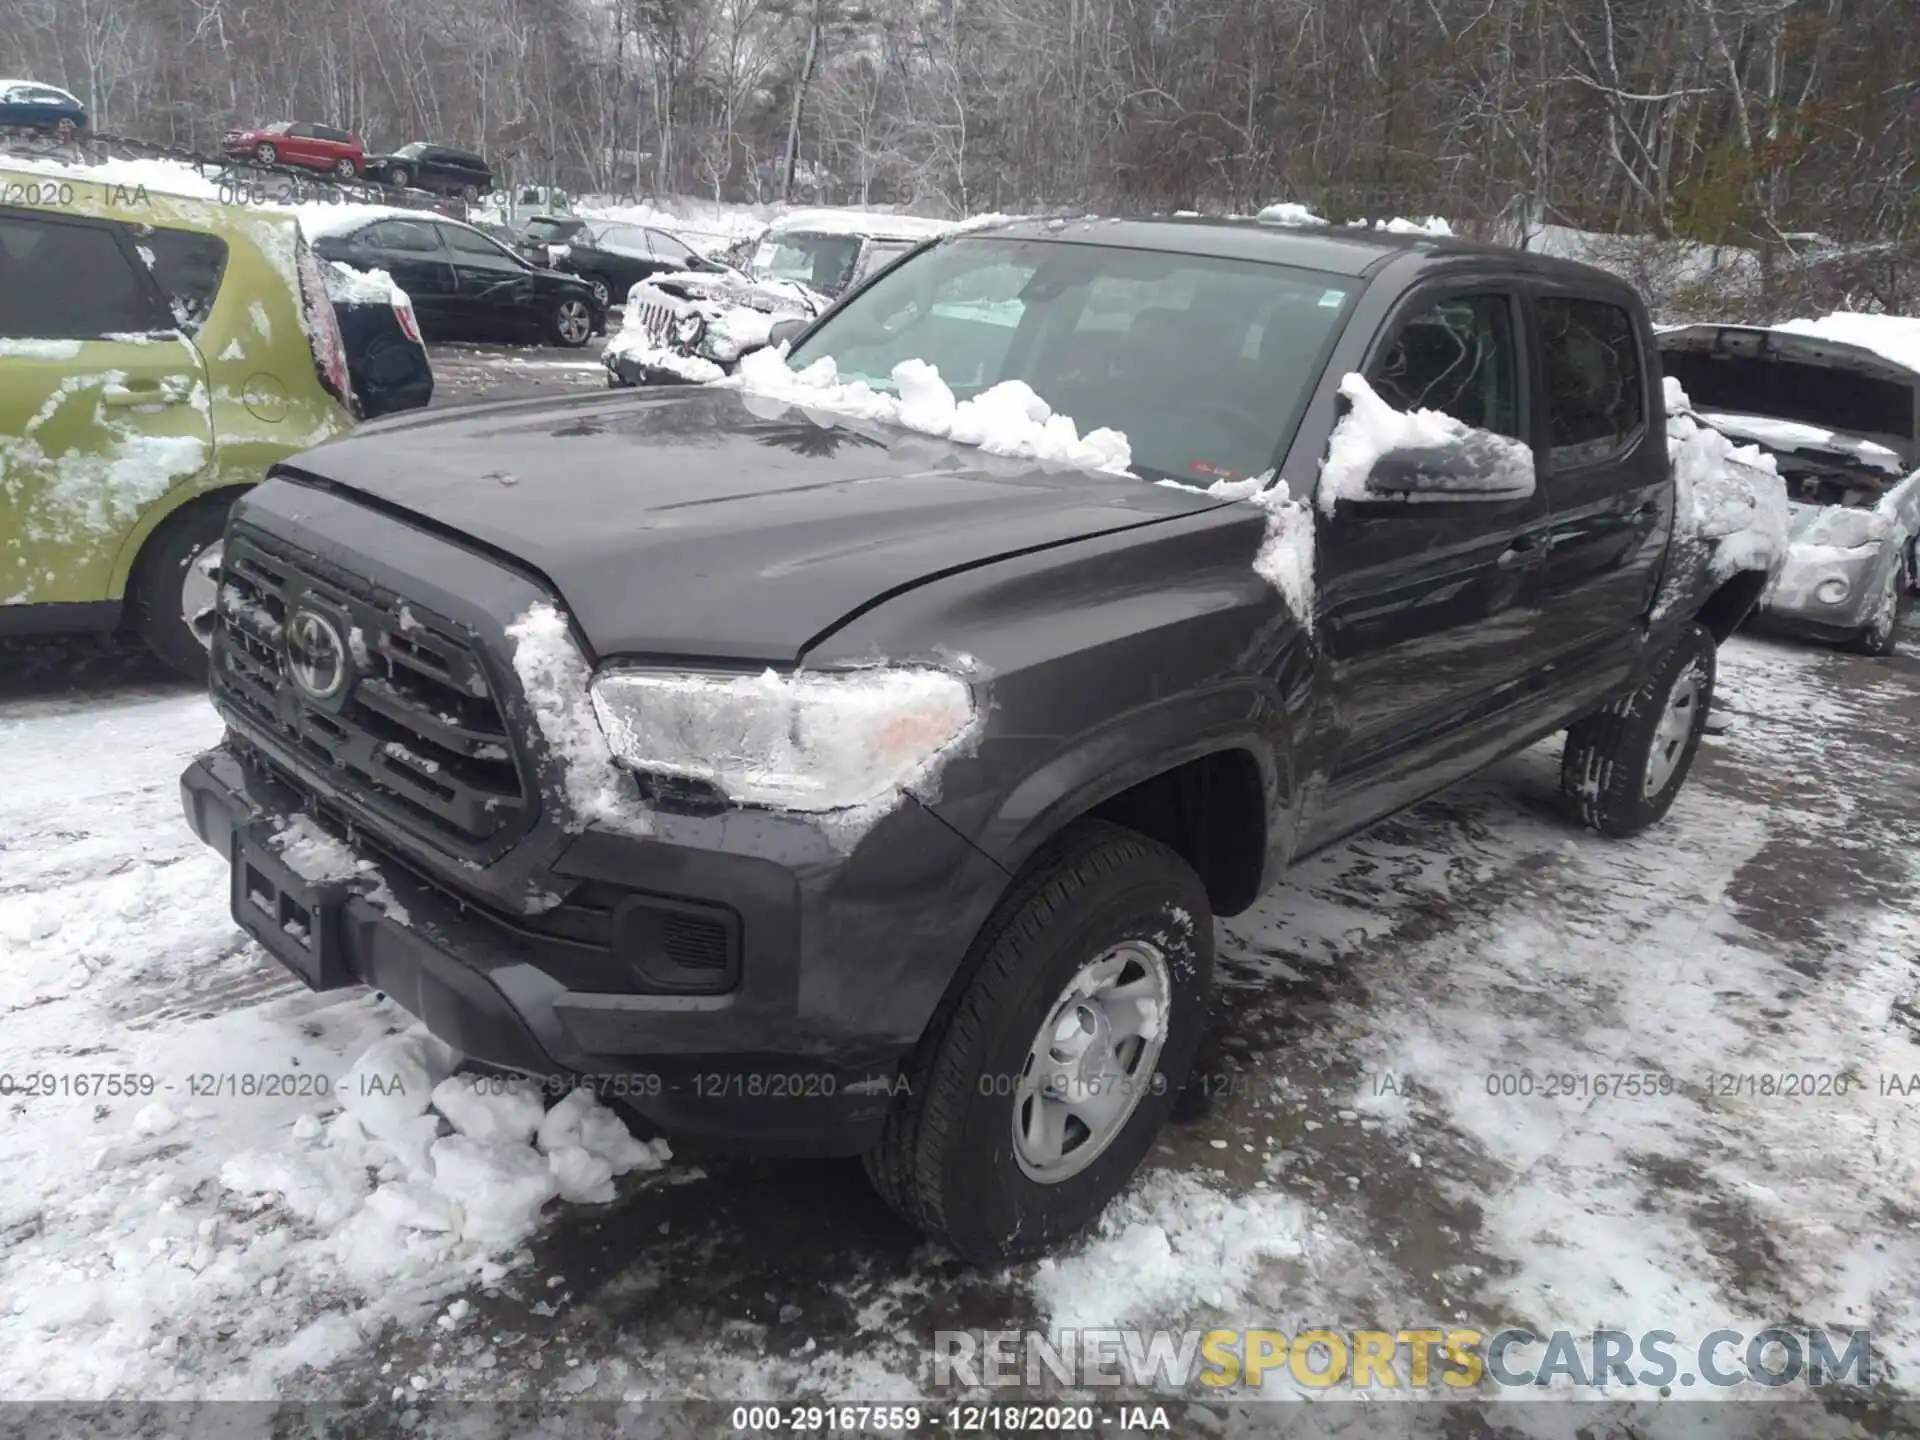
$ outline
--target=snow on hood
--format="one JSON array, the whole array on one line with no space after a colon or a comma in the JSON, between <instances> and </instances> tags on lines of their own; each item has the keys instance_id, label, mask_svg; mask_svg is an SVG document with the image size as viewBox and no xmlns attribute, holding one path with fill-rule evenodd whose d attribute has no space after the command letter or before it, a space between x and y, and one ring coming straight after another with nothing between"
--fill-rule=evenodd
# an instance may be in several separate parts
<instances>
[{"instance_id":1,"label":"snow on hood","mask_svg":"<svg viewBox=\"0 0 1920 1440\"><path fill-rule=\"evenodd\" d=\"M1337 501L1366 499L1366 478L1380 458L1397 449L1468 445L1487 459L1487 489L1520 496L1531 493L1537 477L1532 449L1523 442L1472 427L1440 411L1423 409L1407 412L1396 410L1378 395L1361 375L1349 372L1340 382L1339 393L1348 399L1351 407L1334 429L1318 486L1318 502L1323 513L1331 516Z\"/></svg>"},{"instance_id":2,"label":"snow on hood","mask_svg":"<svg viewBox=\"0 0 1920 1440\"><path fill-rule=\"evenodd\" d=\"M1658 620L1688 592L1700 565L1706 563L1711 584L1717 585L1743 569L1777 574L1787 558L1790 516L1785 486L1772 456L1756 446L1742 446L1696 418L1683 388L1673 377L1664 377L1668 448L1675 484L1675 517L1667 570L1652 612Z\"/></svg>"},{"instance_id":3,"label":"snow on hood","mask_svg":"<svg viewBox=\"0 0 1920 1440\"><path fill-rule=\"evenodd\" d=\"M1920 374L1920 318L1875 314L1837 312L1815 319L1803 318L1786 321L1771 328L1781 332L1803 335L1858 347L1874 352L1883 358Z\"/></svg>"},{"instance_id":4,"label":"snow on hood","mask_svg":"<svg viewBox=\"0 0 1920 1440\"><path fill-rule=\"evenodd\" d=\"M1104 426L1080 435L1071 417L1058 414L1022 380L1002 381L969 400L958 401L932 364L916 359L902 361L891 373L896 393L876 392L863 380L840 381L833 358L826 355L797 373L786 362L783 346L756 350L741 361L738 378L743 389L805 409L898 425L1005 456L1066 464L1109 473L1130 474L1131 450L1125 434Z\"/></svg>"},{"instance_id":5,"label":"snow on hood","mask_svg":"<svg viewBox=\"0 0 1920 1440\"><path fill-rule=\"evenodd\" d=\"M1696 412L1699 420L1726 434L1782 452L1823 451L1852 458L1895 475L1904 473L1905 465L1898 453L1886 446L1840 434L1818 426L1771 416L1715 412Z\"/></svg>"}]
</instances>

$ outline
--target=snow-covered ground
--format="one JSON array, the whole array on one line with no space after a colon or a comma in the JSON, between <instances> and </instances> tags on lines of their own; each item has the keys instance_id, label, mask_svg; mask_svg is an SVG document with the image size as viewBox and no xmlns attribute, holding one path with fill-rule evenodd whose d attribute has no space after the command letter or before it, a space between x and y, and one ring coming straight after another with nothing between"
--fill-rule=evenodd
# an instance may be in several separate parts
<instances>
[{"instance_id":1,"label":"snow-covered ground","mask_svg":"<svg viewBox=\"0 0 1920 1440\"><path fill-rule=\"evenodd\" d=\"M609 1110L540 1122L537 1104L458 1081L424 1097L445 1066L392 1004L362 991L309 994L242 937L228 916L228 871L183 825L176 775L220 729L203 695L153 679L139 662L24 667L19 650L0 654L0 1033L0 1175L0 1397L908 1398L926 1394L932 1332L948 1328L1454 1325L1751 1331L1776 1321L1873 1330L1883 1378L1904 1394L1920 1361L1920 1096L1884 1093L1885 1078L1920 1071L1920 667L1740 637L1723 651L1724 736L1712 737L1667 823L1625 844L1571 830L1551 807L1556 753L1537 748L1309 862L1251 912L1221 925L1220 1028L1203 1062L1217 1100L1201 1118L1169 1128L1146 1175L1093 1236L1054 1259L994 1276L966 1271L921 1242L869 1195L855 1166L661 1158L616 1135ZM1667 1094L1547 1097L1547 1076L1667 1075ZM1788 1098L1722 1078L1790 1074L1849 1076L1848 1094ZM1849 1432L1816 1406L1797 1406L1794 1434ZM437 1184L418 1161L435 1131ZM1526 1072L1533 1095L1496 1093Z\"/></svg>"}]
</instances>

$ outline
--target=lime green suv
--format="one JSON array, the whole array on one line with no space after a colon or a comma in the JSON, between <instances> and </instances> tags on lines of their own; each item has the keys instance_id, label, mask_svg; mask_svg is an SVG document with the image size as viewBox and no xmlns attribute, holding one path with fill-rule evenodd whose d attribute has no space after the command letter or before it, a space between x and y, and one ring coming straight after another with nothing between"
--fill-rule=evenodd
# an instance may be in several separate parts
<instances>
[{"instance_id":1,"label":"lime green suv","mask_svg":"<svg viewBox=\"0 0 1920 1440\"><path fill-rule=\"evenodd\" d=\"M346 355L322 275L291 214L166 194L114 179L114 167L17 166L0 157L0 636L134 626L162 659L188 675L205 676L206 652L195 624L212 603L212 564L232 499L279 461L353 426Z\"/></svg>"}]
</instances>

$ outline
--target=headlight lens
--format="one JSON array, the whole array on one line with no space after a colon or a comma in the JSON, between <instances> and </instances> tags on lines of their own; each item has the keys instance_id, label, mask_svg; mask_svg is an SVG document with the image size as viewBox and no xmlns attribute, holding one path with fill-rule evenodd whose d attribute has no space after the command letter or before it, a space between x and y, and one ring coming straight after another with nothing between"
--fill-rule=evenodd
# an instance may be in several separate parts
<instances>
[{"instance_id":1,"label":"headlight lens","mask_svg":"<svg viewBox=\"0 0 1920 1440\"><path fill-rule=\"evenodd\" d=\"M1850 586L1844 578L1834 577L1823 581L1816 588L1815 595L1819 602L1830 605L1838 605L1846 600L1850 592Z\"/></svg>"},{"instance_id":2,"label":"headlight lens","mask_svg":"<svg viewBox=\"0 0 1920 1440\"><path fill-rule=\"evenodd\" d=\"M838 810L877 802L929 776L940 761L972 735L977 717L970 687L959 677L939 670L900 668L818 673L735 675L610 669L595 679L590 690L598 721L616 758L633 769L701 780L716 786L734 801L807 812Z\"/></svg>"}]
</instances>

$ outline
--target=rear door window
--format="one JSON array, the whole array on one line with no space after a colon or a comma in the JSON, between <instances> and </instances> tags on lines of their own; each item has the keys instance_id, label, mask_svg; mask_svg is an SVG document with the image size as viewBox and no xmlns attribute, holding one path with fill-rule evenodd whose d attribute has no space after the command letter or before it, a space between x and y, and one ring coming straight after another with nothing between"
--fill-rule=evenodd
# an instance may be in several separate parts
<instances>
[{"instance_id":1,"label":"rear door window","mask_svg":"<svg viewBox=\"0 0 1920 1440\"><path fill-rule=\"evenodd\" d=\"M151 283L126 251L112 223L54 220L18 210L0 210L0 338L85 340L120 334L148 333L168 327Z\"/></svg>"},{"instance_id":2,"label":"rear door window","mask_svg":"<svg viewBox=\"0 0 1920 1440\"><path fill-rule=\"evenodd\" d=\"M1505 294L1477 294L1445 297L1417 311L1402 323L1394 339L1370 369L1366 379L1376 392L1397 410L1434 409L1472 427L1523 440L1527 438L1519 401L1519 369L1513 300Z\"/></svg>"},{"instance_id":3,"label":"rear door window","mask_svg":"<svg viewBox=\"0 0 1920 1440\"><path fill-rule=\"evenodd\" d=\"M229 252L224 241L215 236L170 228L146 227L136 234L136 249L152 256L149 267L178 327L188 335L196 334L209 316L220 287Z\"/></svg>"},{"instance_id":4,"label":"rear door window","mask_svg":"<svg viewBox=\"0 0 1920 1440\"><path fill-rule=\"evenodd\" d=\"M1625 309L1605 302L1564 297L1544 297L1537 302L1546 377L1549 430L1549 465L1559 471L1606 461L1631 448L1645 428L1644 373L1634 321Z\"/></svg>"},{"instance_id":5,"label":"rear door window","mask_svg":"<svg viewBox=\"0 0 1920 1440\"><path fill-rule=\"evenodd\" d=\"M425 254L440 254L442 249L437 233L430 225L415 221L396 220L378 223L361 232L360 237L364 242L378 248Z\"/></svg>"}]
</instances>

